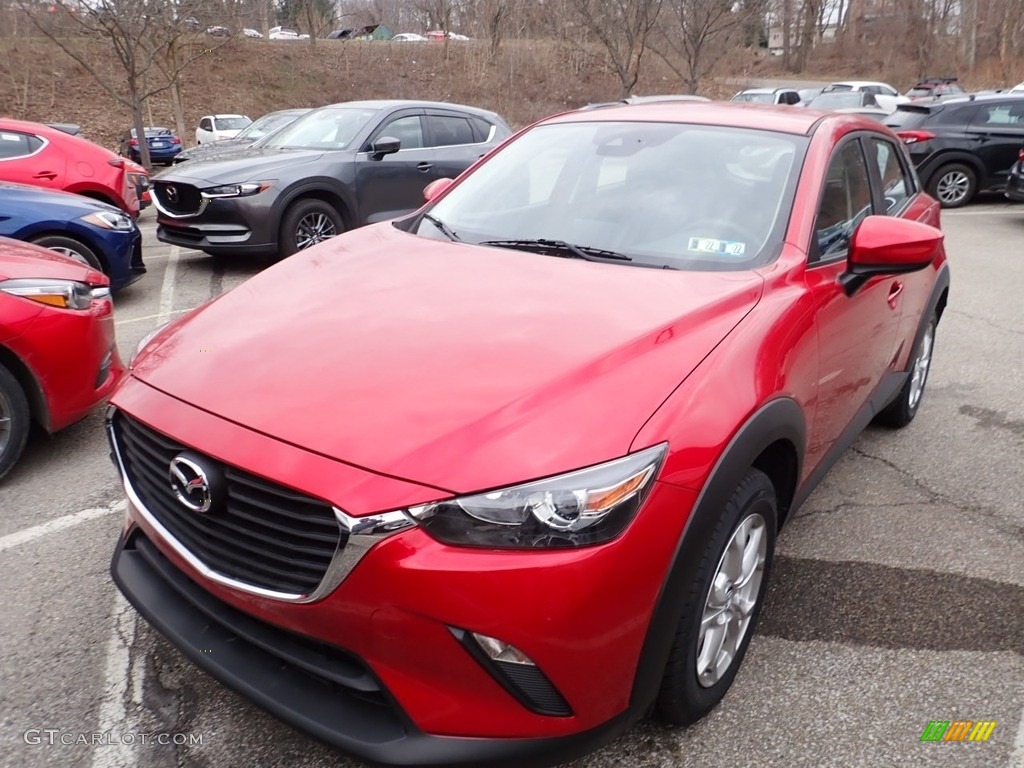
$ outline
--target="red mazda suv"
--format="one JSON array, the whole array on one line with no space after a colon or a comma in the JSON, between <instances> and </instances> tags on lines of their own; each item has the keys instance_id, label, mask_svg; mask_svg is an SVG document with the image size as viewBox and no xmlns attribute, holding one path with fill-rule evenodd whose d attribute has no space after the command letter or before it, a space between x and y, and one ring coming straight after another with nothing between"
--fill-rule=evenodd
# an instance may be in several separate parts
<instances>
[{"instance_id":1,"label":"red mazda suv","mask_svg":"<svg viewBox=\"0 0 1024 768\"><path fill-rule=\"evenodd\" d=\"M148 176L142 167L87 139L44 124L0 118L0 180L25 184L80 194L111 204L136 218L140 210L139 193L148 187Z\"/></svg>"},{"instance_id":2,"label":"red mazda suv","mask_svg":"<svg viewBox=\"0 0 1024 768\"><path fill-rule=\"evenodd\" d=\"M409 765L556 763L609 740L652 709L676 725L697 721L723 698L743 659L764 598L778 531L869 421L907 426L920 408L950 282L936 201L923 193L900 141L871 118L747 104L654 103L580 111L550 118L514 136L454 182L436 181L418 212L338 236L289 259L151 336L113 398L107 427L130 510L111 565L113 578L137 610L199 666L290 723L369 761Z\"/></svg>"}]
</instances>

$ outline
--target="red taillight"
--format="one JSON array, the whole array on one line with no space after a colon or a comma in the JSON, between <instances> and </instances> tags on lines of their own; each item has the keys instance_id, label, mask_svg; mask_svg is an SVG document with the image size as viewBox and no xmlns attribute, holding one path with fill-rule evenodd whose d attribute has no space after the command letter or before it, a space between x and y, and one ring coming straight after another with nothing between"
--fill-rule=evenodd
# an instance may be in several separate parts
<instances>
[{"instance_id":1,"label":"red taillight","mask_svg":"<svg viewBox=\"0 0 1024 768\"><path fill-rule=\"evenodd\" d=\"M931 132L923 130L911 130L907 131L897 131L896 134L905 144L912 144L930 140L935 138L935 134Z\"/></svg>"},{"instance_id":2,"label":"red taillight","mask_svg":"<svg viewBox=\"0 0 1024 768\"><path fill-rule=\"evenodd\" d=\"M180 137L176 136L175 136L171 138L171 143L176 145L180 145L181 141Z\"/></svg>"},{"instance_id":3,"label":"red taillight","mask_svg":"<svg viewBox=\"0 0 1024 768\"><path fill-rule=\"evenodd\" d=\"M124 167L124 158L116 158L108 159L107 163L113 167L120 168Z\"/></svg>"},{"instance_id":4,"label":"red taillight","mask_svg":"<svg viewBox=\"0 0 1024 768\"><path fill-rule=\"evenodd\" d=\"M132 138L129 142L131 146L138 146L139 142L137 138Z\"/></svg>"},{"instance_id":5,"label":"red taillight","mask_svg":"<svg viewBox=\"0 0 1024 768\"><path fill-rule=\"evenodd\" d=\"M1019 151L1018 155L1018 159L1022 162L1024 162L1024 147L1022 147Z\"/></svg>"}]
</instances>

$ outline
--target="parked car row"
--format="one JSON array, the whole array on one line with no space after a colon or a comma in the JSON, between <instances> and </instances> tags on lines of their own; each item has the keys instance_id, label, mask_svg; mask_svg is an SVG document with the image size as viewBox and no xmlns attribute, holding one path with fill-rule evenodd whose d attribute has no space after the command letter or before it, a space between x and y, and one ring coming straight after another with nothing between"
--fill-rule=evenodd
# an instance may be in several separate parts
<instances>
[{"instance_id":1,"label":"parked car row","mask_svg":"<svg viewBox=\"0 0 1024 768\"><path fill-rule=\"evenodd\" d=\"M960 207L982 192L1003 192L1012 200L1020 197L1016 179L1020 172L1019 154L1024 150L1024 88L966 94L954 77L930 77L922 80L901 97L891 85L877 82L849 81L833 83L817 92L804 94L791 87L745 89L733 96L732 101L777 104L802 105L815 109L862 114L884 123L904 141L911 159L927 190L946 208Z\"/></svg>"}]
</instances>

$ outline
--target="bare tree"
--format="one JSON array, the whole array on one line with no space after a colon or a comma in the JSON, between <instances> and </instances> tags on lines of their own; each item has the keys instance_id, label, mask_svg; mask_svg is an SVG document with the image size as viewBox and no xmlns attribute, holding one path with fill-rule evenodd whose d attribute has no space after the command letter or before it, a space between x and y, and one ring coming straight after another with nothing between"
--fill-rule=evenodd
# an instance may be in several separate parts
<instances>
[{"instance_id":1,"label":"bare tree","mask_svg":"<svg viewBox=\"0 0 1024 768\"><path fill-rule=\"evenodd\" d=\"M649 41L661 10L663 0L567 0L567 4L582 27L598 41L603 50L605 63L619 79L621 97L629 96L639 79L642 63L649 46Z\"/></svg>"},{"instance_id":2,"label":"bare tree","mask_svg":"<svg viewBox=\"0 0 1024 768\"><path fill-rule=\"evenodd\" d=\"M147 168L152 167L144 131L143 109L148 99L171 88L190 64L213 51L214 43L186 48L181 43L186 28L185 20L193 16L191 0L175 3L140 0L92 0L88 3L79 3L72 0L54 0L53 6L60 13L61 19L75 34L61 34L44 15L45 11L29 0L15 0L40 32L80 65L113 98L131 111L133 127L139 140L140 159ZM89 49L99 41L107 44L124 74L124 81L110 77L96 63Z\"/></svg>"},{"instance_id":3,"label":"bare tree","mask_svg":"<svg viewBox=\"0 0 1024 768\"><path fill-rule=\"evenodd\" d=\"M654 43L654 50L685 83L690 93L696 93L702 80L719 60L729 54L733 43L741 37L752 16L731 0L666 0L665 21Z\"/></svg>"}]
</instances>

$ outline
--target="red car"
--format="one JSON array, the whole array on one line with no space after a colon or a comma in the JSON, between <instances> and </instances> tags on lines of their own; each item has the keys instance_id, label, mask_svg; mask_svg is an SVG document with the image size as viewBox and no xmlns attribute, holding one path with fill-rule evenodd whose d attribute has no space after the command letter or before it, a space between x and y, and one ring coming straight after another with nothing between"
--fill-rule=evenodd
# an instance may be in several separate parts
<instances>
[{"instance_id":1,"label":"red car","mask_svg":"<svg viewBox=\"0 0 1024 768\"><path fill-rule=\"evenodd\" d=\"M0 478L12 468L23 451L32 421L53 433L82 418L109 395L124 371L116 346L108 277L80 263L45 248L0 237Z\"/></svg>"},{"instance_id":2,"label":"red car","mask_svg":"<svg viewBox=\"0 0 1024 768\"><path fill-rule=\"evenodd\" d=\"M143 168L86 139L43 124L0 118L0 180L27 184L84 195L114 205L135 218L140 211L139 190L148 187L148 176Z\"/></svg>"},{"instance_id":3,"label":"red car","mask_svg":"<svg viewBox=\"0 0 1024 768\"><path fill-rule=\"evenodd\" d=\"M937 202L924 194L899 140L872 119L750 104L659 103L573 112L541 122L504 143L411 215L351 232L296 255L154 335L113 397L108 431L129 502L129 520L112 561L113 578L137 609L199 666L291 723L369 761L410 765L558 762L607 741L654 708L669 723L691 724L721 701L737 672L761 609L778 532L869 420L906 426L921 404L949 281Z\"/></svg>"}]
</instances>

